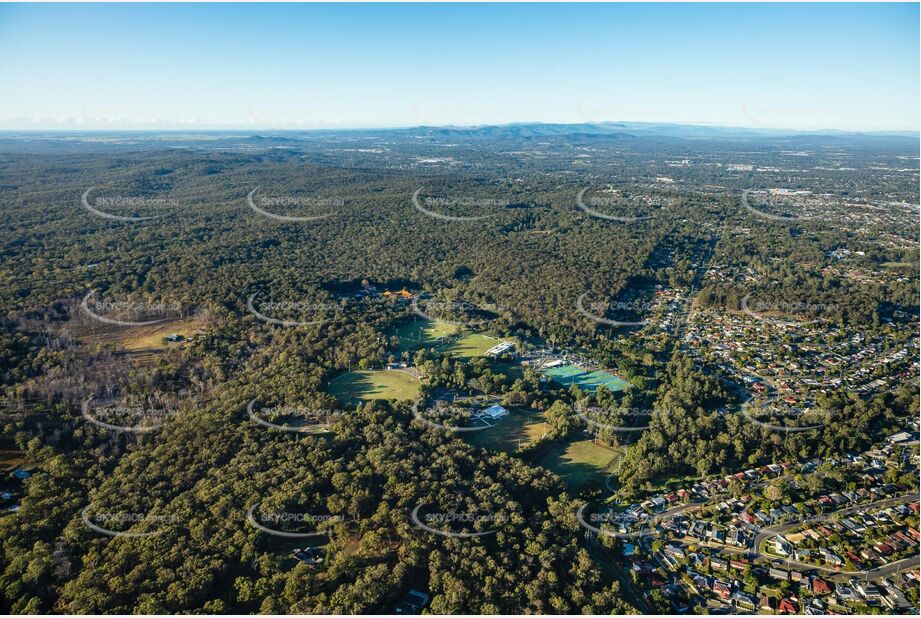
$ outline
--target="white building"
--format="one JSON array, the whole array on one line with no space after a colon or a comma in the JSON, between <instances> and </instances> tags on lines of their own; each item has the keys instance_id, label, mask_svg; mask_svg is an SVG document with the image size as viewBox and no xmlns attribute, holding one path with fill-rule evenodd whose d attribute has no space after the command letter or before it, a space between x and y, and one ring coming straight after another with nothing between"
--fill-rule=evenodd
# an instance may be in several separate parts
<instances>
[{"instance_id":1,"label":"white building","mask_svg":"<svg viewBox=\"0 0 921 618\"><path fill-rule=\"evenodd\" d=\"M485 353L488 356L499 356L507 352L515 350L515 344L510 341L503 341L498 344L487 350Z\"/></svg>"},{"instance_id":2,"label":"white building","mask_svg":"<svg viewBox=\"0 0 921 618\"><path fill-rule=\"evenodd\" d=\"M500 419L509 414L509 411L500 405L496 404L489 407L484 410L479 414L482 416L488 418L492 420L496 420Z\"/></svg>"}]
</instances>

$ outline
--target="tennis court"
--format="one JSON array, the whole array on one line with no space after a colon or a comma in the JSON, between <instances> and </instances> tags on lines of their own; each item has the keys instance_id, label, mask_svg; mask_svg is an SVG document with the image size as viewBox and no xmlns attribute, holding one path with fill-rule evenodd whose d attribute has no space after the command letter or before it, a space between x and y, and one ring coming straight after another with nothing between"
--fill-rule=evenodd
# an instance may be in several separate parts
<instances>
[{"instance_id":1,"label":"tennis court","mask_svg":"<svg viewBox=\"0 0 921 618\"><path fill-rule=\"evenodd\" d=\"M604 385L610 392L618 392L630 387L629 383L615 375L603 370L595 370L591 371L572 365L562 365L545 370L545 375L555 382L567 387L575 384L587 391L594 392L598 387Z\"/></svg>"}]
</instances>

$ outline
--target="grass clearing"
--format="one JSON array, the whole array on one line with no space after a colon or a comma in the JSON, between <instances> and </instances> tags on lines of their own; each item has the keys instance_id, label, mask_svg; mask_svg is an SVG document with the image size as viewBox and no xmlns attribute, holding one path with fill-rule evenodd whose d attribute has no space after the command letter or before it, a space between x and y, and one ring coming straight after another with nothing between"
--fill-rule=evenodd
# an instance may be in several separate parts
<instances>
[{"instance_id":1,"label":"grass clearing","mask_svg":"<svg viewBox=\"0 0 921 618\"><path fill-rule=\"evenodd\" d=\"M484 355L486 351L495 346L501 339L474 332L467 331L461 326L438 320L415 319L398 325L389 335L395 335L399 339L395 352L400 353L421 348L434 348L443 353L450 353L459 358L468 359Z\"/></svg>"},{"instance_id":2,"label":"grass clearing","mask_svg":"<svg viewBox=\"0 0 921 618\"><path fill-rule=\"evenodd\" d=\"M188 340L200 331L192 320L173 320L171 321L149 326L135 328L133 333L119 339L121 344L127 352L156 352L163 351L171 347L181 346L183 342L171 343L166 341L167 335L177 334Z\"/></svg>"},{"instance_id":3,"label":"grass clearing","mask_svg":"<svg viewBox=\"0 0 921 618\"><path fill-rule=\"evenodd\" d=\"M442 352L449 352L457 357L464 358L471 358L484 355L486 351L495 346L499 340L495 338L476 333L471 333L463 336L456 340L439 347L438 350Z\"/></svg>"},{"instance_id":4,"label":"grass clearing","mask_svg":"<svg viewBox=\"0 0 921 618\"><path fill-rule=\"evenodd\" d=\"M460 332L460 327L438 320L428 320L419 318L399 325L393 334L400 338L397 347L397 352L416 349L422 347L435 347L446 337Z\"/></svg>"},{"instance_id":5,"label":"grass clearing","mask_svg":"<svg viewBox=\"0 0 921 618\"><path fill-rule=\"evenodd\" d=\"M471 432L464 436L472 445L487 449L513 453L518 450L519 444L524 445L536 440L548 430L543 413L525 409L511 409L509 415L495 426L478 432Z\"/></svg>"},{"instance_id":6,"label":"grass clearing","mask_svg":"<svg viewBox=\"0 0 921 618\"><path fill-rule=\"evenodd\" d=\"M607 473L619 456L618 450L596 444L588 439L575 439L552 444L537 457L533 464L545 467L559 476L571 491L576 493L592 485L602 487Z\"/></svg>"},{"instance_id":7,"label":"grass clearing","mask_svg":"<svg viewBox=\"0 0 921 618\"><path fill-rule=\"evenodd\" d=\"M156 362L157 356L169 350L186 345L185 341L172 343L165 340L169 334L177 334L187 340L204 331L204 323L199 319L193 317L169 319L153 324L142 326L122 326L103 324L90 320L83 324L73 327L72 334L88 345L113 345L135 363L142 364Z\"/></svg>"},{"instance_id":8,"label":"grass clearing","mask_svg":"<svg viewBox=\"0 0 921 618\"><path fill-rule=\"evenodd\" d=\"M419 378L409 372L397 370L357 370L339 376L330 382L328 391L338 399L347 405L355 405L364 401L375 399L398 400L412 400L418 396L421 385Z\"/></svg>"}]
</instances>

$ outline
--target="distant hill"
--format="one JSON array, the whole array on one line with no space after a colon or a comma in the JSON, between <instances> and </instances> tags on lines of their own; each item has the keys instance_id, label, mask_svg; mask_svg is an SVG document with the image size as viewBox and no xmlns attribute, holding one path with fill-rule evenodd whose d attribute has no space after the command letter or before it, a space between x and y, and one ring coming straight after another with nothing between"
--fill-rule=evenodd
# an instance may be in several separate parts
<instances>
[{"instance_id":1,"label":"distant hill","mask_svg":"<svg viewBox=\"0 0 921 618\"><path fill-rule=\"evenodd\" d=\"M445 141L460 142L472 141L513 142L595 143L613 141L651 146L667 145L682 141L751 143L760 142L786 147L803 148L850 144L874 148L917 149L920 134L908 132L797 131L685 124L631 122L569 123L521 123L474 126L428 126L368 129L269 130L197 131L32 131L0 132L0 152L75 152L91 150L119 150L132 151L165 148L237 149L246 150L292 148L318 140L349 138L386 138L404 140L441 142Z\"/></svg>"},{"instance_id":2,"label":"distant hill","mask_svg":"<svg viewBox=\"0 0 921 618\"><path fill-rule=\"evenodd\" d=\"M509 139L514 138L593 137L624 139L651 137L690 139L741 139L788 138L809 140L816 138L843 138L863 140L919 140L919 134L910 132L852 132L832 130L812 131L801 131L774 129L763 129L709 125L629 122L602 122L577 124L517 123L504 125L419 127L391 130L395 132L434 137Z\"/></svg>"}]
</instances>

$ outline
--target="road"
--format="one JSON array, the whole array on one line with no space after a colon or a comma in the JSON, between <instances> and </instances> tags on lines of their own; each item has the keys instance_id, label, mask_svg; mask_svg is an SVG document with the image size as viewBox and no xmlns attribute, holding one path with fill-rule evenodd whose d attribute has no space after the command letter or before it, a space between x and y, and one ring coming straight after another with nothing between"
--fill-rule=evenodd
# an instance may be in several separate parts
<instances>
[{"instance_id":1,"label":"road","mask_svg":"<svg viewBox=\"0 0 921 618\"><path fill-rule=\"evenodd\" d=\"M902 495L844 508L836 511L809 519L779 525L762 529L756 536L753 546L761 555L760 548L762 543L769 538L790 529L811 521L820 521L829 519L832 517L842 517L851 513L872 508L882 508L903 502L910 501L917 501L920 495L916 493L909 493Z\"/></svg>"},{"instance_id":2,"label":"road","mask_svg":"<svg viewBox=\"0 0 921 618\"><path fill-rule=\"evenodd\" d=\"M694 278L689 286L688 293L684 306L685 314L682 319L680 318L676 320L676 331L673 340L675 346L680 346L685 332L693 314L694 301L699 289L703 286L703 282L710 269L711 263L716 251L716 248L722 239L728 226L729 216L727 215L723 222L719 232L713 239L706 257L701 261L701 265L696 270ZM674 346L670 352L674 352Z\"/></svg>"},{"instance_id":3,"label":"road","mask_svg":"<svg viewBox=\"0 0 921 618\"><path fill-rule=\"evenodd\" d=\"M603 547L595 535L590 534L586 536L587 542L587 548L591 556L603 566L607 566L619 582L621 591L631 604L645 614L653 613L642 594L637 591L629 577L620 564L610 556L607 549Z\"/></svg>"},{"instance_id":4,"label":"road","mask_svg":"<svg viewBox=\"0 0 921 618\"><path fill-rule=\"evenodd\" d=\"M874 579L887 576L908 568L917 568L919 564L919 556L914 556L872 569L863 571L846 571L807 563L803 563L787 558L781 558L766 554L761 549L764 542L771 537L798 526L812 520L799 521L764 529L756 535L753 547L757 555L752 562L759 563L764 563L780 567L792 567L802 570L813 570L833 575L835 579L844 580L851 580L855 578L867 578ZM919 493L910 493L869 503L848 507L823 516L822 519L815 518L811 521L822 521L834 516L841 517L854 512L874 507L882 508L907 501L915 501L919 499Z\"/></svg>"}]
</instances>

